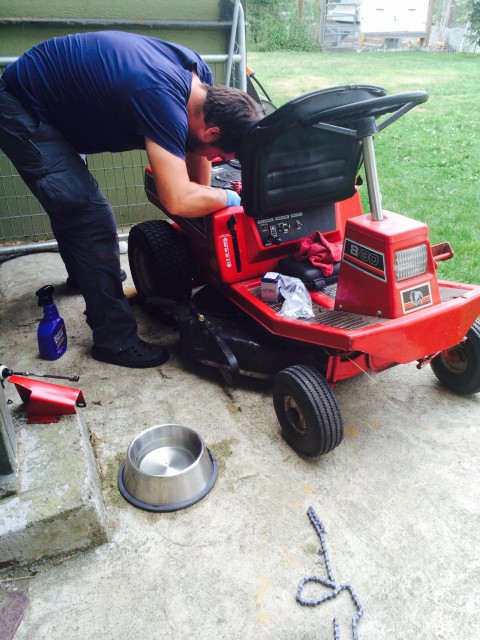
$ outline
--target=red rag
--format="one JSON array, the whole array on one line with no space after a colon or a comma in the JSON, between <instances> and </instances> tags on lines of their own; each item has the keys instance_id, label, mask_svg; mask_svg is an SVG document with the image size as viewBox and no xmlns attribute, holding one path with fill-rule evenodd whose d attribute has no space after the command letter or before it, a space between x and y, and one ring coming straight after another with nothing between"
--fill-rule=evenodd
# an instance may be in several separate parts
<instances>
[{"instance_id":1,"label":"red rag","mask_svg":"<svg viewBox=\"0 0 480 640\"><path fill-rule=\"evenodd\" d=\"M333 275L334 263L338 262L341 258L342 252L342 243L331 243L327 241L319 231L315 231L307 237L303 239L298 250L295 254L295 259L304 262L309 261L314 266L320 269L325 276Z\"/></svg>"}]
</instances>

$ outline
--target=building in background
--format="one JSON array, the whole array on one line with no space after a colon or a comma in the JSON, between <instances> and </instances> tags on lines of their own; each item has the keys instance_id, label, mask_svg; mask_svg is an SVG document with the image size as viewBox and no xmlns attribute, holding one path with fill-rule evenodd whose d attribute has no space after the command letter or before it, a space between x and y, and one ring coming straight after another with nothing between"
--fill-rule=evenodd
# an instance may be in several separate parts
<instances>
[{"instance_id":1,"label":"building in background","mask_svg":"<svg viewBox=\"0 0 480 640\"><path fill-rule=\"evenodd\" d=\"M341 1L322 0L321 23L319 31L319 39L324 49L353 49L360 50L366 48L402 48L410 46L423 46L429 30L433 0L404 0L400 3L396 0L367 0Z\"/></svg>"}]
</instances>

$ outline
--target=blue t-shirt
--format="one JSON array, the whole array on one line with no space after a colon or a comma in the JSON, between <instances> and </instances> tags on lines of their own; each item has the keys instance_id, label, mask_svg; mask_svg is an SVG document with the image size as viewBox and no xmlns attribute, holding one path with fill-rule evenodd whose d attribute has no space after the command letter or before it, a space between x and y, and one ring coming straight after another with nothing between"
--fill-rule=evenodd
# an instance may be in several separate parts
<instances>
[{"instance_id":1,"label":"blue t-shirt","mask_svg":"<svg viewBox=\"0 0 480 640\"><path fill-rule=\"evenodd\" d=\"M146 148L143 138L147 137L178 157L184 158L188 124L186 108L191 89L192 71L196 72L202 82L209 84L213 82L212 72L198 54L178 45L147 36L115 31L107 31L71 35L52 39L32 48L6 69L3 76L14 94L42 121L55 126L80 153L92 153Z\"/></svg>"}]
</instances>

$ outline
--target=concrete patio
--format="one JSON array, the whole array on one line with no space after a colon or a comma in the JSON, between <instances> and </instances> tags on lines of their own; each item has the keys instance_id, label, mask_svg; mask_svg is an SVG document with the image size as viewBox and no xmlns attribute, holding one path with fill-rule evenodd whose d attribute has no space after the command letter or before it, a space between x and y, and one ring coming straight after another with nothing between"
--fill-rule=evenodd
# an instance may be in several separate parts
<instances>
[{"instance_id":1,"label":"concrete patio","mask_svg":"<svg viewBox=\"0 0 480 640\"><path fill-rule=\"evenodd\" d=\"M4 383L18 437L21 491L36 490L37 499L47 501L55 493L57 514L50 512L42 525L29 522L36 497L30 493L28 510L18 495L0 500L0 529L6 537L16 528L24 537L24 566L8 566L0 576L0 640L10 640L17 620L15 640L159 640L216 639L307 640L334 638L333 619L338 616L341 640L353 637L351 619L357 609L348 589L318 607L303 607L295 600L299 582L308 574L328 578L320 540L306 513L311 505L326 529L325 539L336 584L350 583L365 611L357 626L359 640L477 639L480 596L480 396L458 397L442 388L428 367L418 372L414 364L397 367L377 376L363 375L338 385L336 392L345 420L345 440L335 451L317 460L302 459L284 443L272 405L270 383L244 379L238 387L226 387L217 371L182 362L175 329L165 327L134 306L142 338L170 345L171 360L158 369L136 371L102 364L90 358L91 335L83 315L83 298L64 289L65 273L58 253L42 253L15 258L0 265L1 316L0 361L15 370L78 375L87 407L53 425L26 424L22 403L13 384ZM174 513L149 513L126 503L117 486L118 469L133 438L147 427L172 421L198 430L219 464L217 484L201 502ZM38 358L36 331L41 312L36 305L35 290L47 282L56 285L55 300L66 324L70 344L65 355L53 363ZM65 517L66 495L77 501L79 518ZM37 471L28 488L23 473L37 453ZM303 595L317 599L332 589L311 584ZM63 516L64 527L57 527L53 546L51 528ZM43 546L52 557L35 562ZM129 272L126 255L122 255L122 267ZM134 286L129 275L124 288Z\"/></svg>"}]
</instances>

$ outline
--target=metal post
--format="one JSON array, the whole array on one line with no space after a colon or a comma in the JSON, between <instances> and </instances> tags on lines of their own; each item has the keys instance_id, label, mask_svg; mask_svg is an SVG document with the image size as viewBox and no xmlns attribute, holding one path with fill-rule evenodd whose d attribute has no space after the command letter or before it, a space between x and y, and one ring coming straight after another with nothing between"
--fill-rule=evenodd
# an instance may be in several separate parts
<instances>
[{"instance_id":1,"label":"metal post","mask_svg":"<svg viewBox=\"0 0 480 640\"><path fill-rule=\"evenodd\" d=\"M369 135L362 138L363 153L369 200L372 218L372 220L379 221L383 220L382 198L380 190L373 139L373 135Z\"/></svg>"},{"instance_id":2,"label":"metal post","mask_svg":"<svg viewBox=\"0 0 480 640\"><path fill-rule=\"evenodd\" d=\"M0 499L17 491L17 448L15 431L8 408L3 386L0 383ZM2 380L1 375L1 369L4 365L0 365L0 380Z\"/></svg>"},{"instance_id":3,"label":"metal post","mask_svg":"<svg viewBox=\"0 0 480 640\"><path fill-rule=\"evenodd\" d=\"M246 78L246 55L245 32L245 24L243 7L240 0L232 0L234 3L234 9L227 64L225 79L225 85L229 87L231 79L235 46L238 37L238 44L241 61L240 78L240 88L245 92L247 87Z\"/></svg>"},{"instance_id":4,"label":"metal post","mask_svg":"<svg viewBox=\"0 0 480 640\"><path fill-rule=\"evenodd\" d=\"M323 50L325 36L326 20L327 8L328 0L321 0L320 9L319 25L318 36L318 43Z\"/></svg>"},{"instance_id":5,"label":"metal post","mask_svg":"<svg viewBox=\"0 0 480 640\"><path fill-rule=\"evenodd\" d=\"M238 34L239 52L241 59L239 78L240 89L246 92L247 90L247 73L246 46L245 23L245 16L243 7L240 0L238 0L239 6L239 17Z\"/></svg>"}]
</instances>

